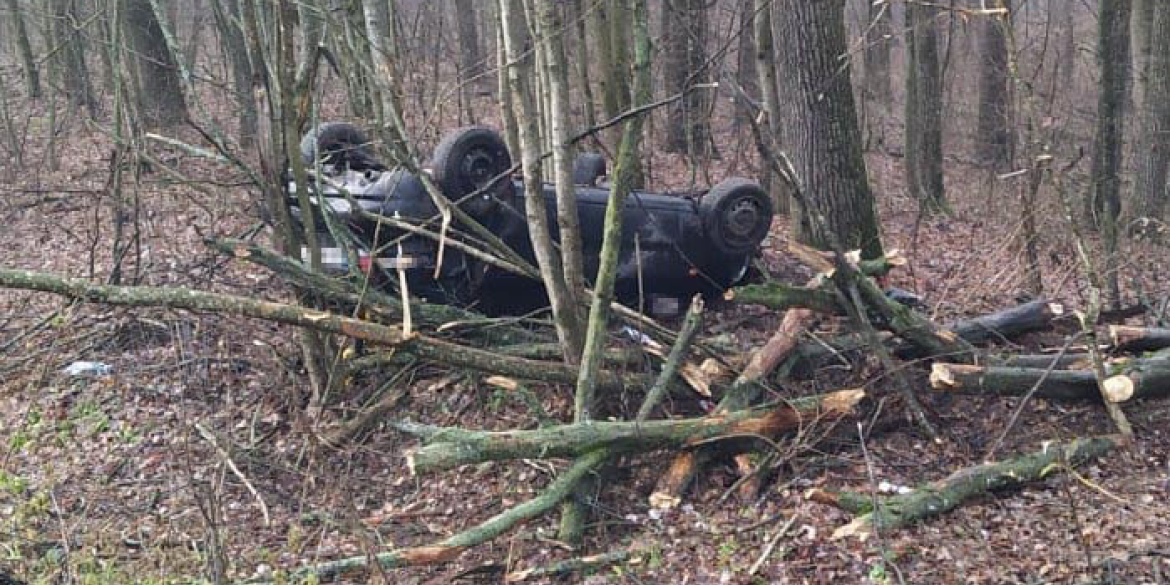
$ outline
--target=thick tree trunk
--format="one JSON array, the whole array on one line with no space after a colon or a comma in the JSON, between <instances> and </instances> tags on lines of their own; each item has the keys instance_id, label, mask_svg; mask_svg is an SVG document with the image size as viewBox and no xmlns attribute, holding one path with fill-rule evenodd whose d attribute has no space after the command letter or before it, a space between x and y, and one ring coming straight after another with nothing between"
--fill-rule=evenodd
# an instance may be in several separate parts
<instances>
[{"instance_id":1,"label":"thick tree trunk","mask_svg":"<svg viewBox=\"0 0 1170 585\"><path fill-rule=\"evenodd\" d=\"M1134 151L1137 161L1136 178L1132 203L1135 209L1135 215L1159 219L1164 215L1166 204L1167 169L1170 164L1170 5L1163 1L1143 0L1144 4L1152 4L1152 23L1147 33L1149 37L1148 62L1144 68L1135 73L1135 81L1145 80L1134 88L1135 100L1138 108L1137 147Z\"/></svg>"},{"instance_id":2,"label":"thick tree trunk","mask_svg":"<svg viewBox=\"0 0 1170 585\"><path fill-rule=\"evenodd\" d=\"M797 240L823 248L829 244L829 234L818 233L820 222L810 221L806 214L821 214L843 247L862 250L866 258L880 257L882 253L878 222L865 164L847 60L841 58L847 53L843 0L782 0L773 4L780 31L775 39L780 60L778 76L783 95L792 99L782 106L786 117L784 146L792 158L802 191L812 207L792 216Z\"/></svg>"},{"instance_id":3,"label":"thick tree trunk","mask_svg":"<svg viewBox=\"0 0 1170 585\"><path fill-rule=\"evenodd\" d=\"M476 86L480 85L478 78L484 73L484 61L478 31L476 7L477 3L472 0L454 0L455 16L459 33L459 44L460 58L459 75L461 83Z\"/></svg>"},{"instance_id":4,"label":"thick tree trunk","mask_svg":"<svg viewBox=\"0 0 1170 585\"><path fill-rule=\"evenodd\" d=\"M1121 207L1121 189L1122 147L1126 101L1126 80L1130 49L1129 40L1130 0L1102 0L1099 23L1099 43L1097 52L1100 75L1096 135L1093 152L1091 178L1092 192L1088 214L1092 224L1101 230L1107 254L1111 254L1116 250L1118 223Z\"/></svg>"},{"instance_id":5,"label":"thick tree trunk","mask_svg":"<svg viewBox=\"0 0 1170 585\"><path fill-rule=\"evenodd\" d=\"M875 497L859 492L833 492L817 489L806 495L811 500L835 506L859 515L853 522L836 530L833 538L870 535L876 530L885 531L897 529L921 520L943 514L955 509L965 501L991 491L1042 480L1056 470L1079 465L1103 456L1119 444L1113 437L1097 437L1064 443L1046 444L1041 450L1007 461L980 465L958 471L945 478L905 494L878 498L875 511Z\"/></svg>"},{"instance_id":6,"label":"thick tree trunk","mask_svg":"<svg viewBox=\"0 0 1170 585\"><path fill-rule=\"evenodd\" d=\"M979 108L976 138L976 152L982 162L1000 168L1011 163L1014 138L1013 134L1011 109L1012 99L1011 87L1009 83L1008 46L1008 36L1006 28L1012 26L1010 0L1001 0L996 4L1003 3L999 7L1010 11L1000 16L986 17L979 20L981 43L979 66L980 71Z\"/></svg>"},{"instance_id":7,"label":"thick tree trunk","mask_svg":"<svg viewBox=\"0 0 1170 585\"><path fill-rule=\"evenodd\" d=\"M753 23L755 42L755 56L756 68L766 121L766 126L772 140L777 144L783 144L782 124L776 62L776 52L773 31L772 0L754 0L752 5L755 15ZM762 182L766 187L778 213L788 214L792 206L790 200L791 196L785 182L771 170L767 165ZM760 156L767 155L761 151Z\"/></svg>"},{"instance_id":8,"label":"thick tree trunk","mask_svg":"<svg viewBox=\"0 0 1170 585\"><path fill-rule=\"evenodd\" d=\"M906 181L910 195L917 200L923 209L937 211L946 209L942 162L942 100L943 90L938 48L938 9L934 6L907 4L905 8L908 24L906 35L907 55L905 123Z\"/></svg>"},{"instance_id":9,"label":"thick tree trunk","mask_svg":"<svg viewBox=\"0 0 1170 585\"><path fill-rule=\"evenodd\" d=\"M138 112L146 127L158 127L174 125L187 119L188 114L178 67L173 54L168 48L164 33L151 5L151 0L122 0L121 23L131 52L130 58L140 91L136 97L138 104Z\"/></svg>"}]
</instances>

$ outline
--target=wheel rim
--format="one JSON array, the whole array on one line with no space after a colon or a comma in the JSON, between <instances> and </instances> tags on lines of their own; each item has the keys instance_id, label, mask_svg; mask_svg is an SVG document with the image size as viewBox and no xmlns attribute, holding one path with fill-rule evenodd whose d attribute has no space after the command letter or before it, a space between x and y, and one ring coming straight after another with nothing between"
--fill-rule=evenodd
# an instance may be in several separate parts
<instances>
[{"instance_id":1,"label":"wheel rim","mask_svg":"<svg viewBox=\"0 0 1170 585\"><path fill-rule=\"evenodd\" d=\"M490 180L496 176L495 163L496 158L484 148L478 148L469 152L463 159L461 173L473 188L479 189L488 184Z\"/></svg>"},{"instance_id":2,"label":"wheel rim","mask_svg":"<svg viewBox=\"0 0 1170 585\"><path fill-rule=\"evenodd\" d=\"M721 233L726 242L731 246L737 248L745 248L753 246L758 238L759 227L764 214L758 201L748 197L741 197L730 202L721 215L720 222Z\"/></svg>"}]
</instances>

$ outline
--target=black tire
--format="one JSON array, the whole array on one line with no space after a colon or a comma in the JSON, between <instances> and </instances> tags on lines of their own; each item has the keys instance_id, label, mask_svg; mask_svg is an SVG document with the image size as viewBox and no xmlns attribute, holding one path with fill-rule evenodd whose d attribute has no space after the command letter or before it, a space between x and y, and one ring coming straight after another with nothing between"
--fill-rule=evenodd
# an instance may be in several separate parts
<instances>
[{"instance_id":1,"label":"black tire","mask_svg":"<svg viewBox=\"0 0 1170 585\"><path fill-rule=\"evenodd\" d=\"M755 182L740 178L733 178L722 181L711 189L700 201L700 218L709 241L720 251L729 255L743 255L752 252L762 241L769 231L773 212L771 201L766 192Z\"/></svg>"},{"instance_id":2,"label":"black tire","mask_svg":"<svg viewBox=\"0 0 1170 585\"><path fill-rule=\"evenodd\" d=\"M386 166L374 158L368 137L356 125L340 122L326 122L311 130L303 136L300 145L302 158L306 165L314 165L320 156L320 164L331 165L338 170L347 169L357 171L375 170L380 171L385 170Z\"/></svg>"},{"instance_id":3,"label":"black tire","mask_svg":"<svg viewBox=\"0 0 1170 585\"><path fill-rule=\"evenodd\" d=\"M605 158L601 155L597 153L583 153L574 160L573 175L573 182L577 185L596 187L598 179L607 175L607 164Z\"/></svg>"},{"instance_id":4,"label":"black tire","mask_svg":"<svg viewBox=\"0 0 1170 585\"><path fill-rule=\"evenodd\" d=\"M432 177L449 199L458 200L481 189L512 167L512 161L506 145L499 133L487 127L472 126L459 129L445 136L436 148L430 166ZM497 182L500 186L487 195L498 193L510 185L510 179L502 178Z\"/></svg>"}]
</instances>

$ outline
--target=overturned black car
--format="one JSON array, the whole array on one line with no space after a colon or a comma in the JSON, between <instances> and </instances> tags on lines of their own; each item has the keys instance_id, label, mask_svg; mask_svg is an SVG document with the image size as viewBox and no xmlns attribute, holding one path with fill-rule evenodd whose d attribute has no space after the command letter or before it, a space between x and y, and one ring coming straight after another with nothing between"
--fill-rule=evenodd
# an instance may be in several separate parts
<instances>
[{"instance_id":1,"label":"overturned black car","mask_svg":"<svg viewBox=\"0 0 1170 585\"><path fill-rule=\"evenodd\" d=\"M386 276L385 282L397 282L400 268L411 293L433 302L471 306L488 314L517 313L544 305L543 288L538 281L510 272L447 245L440 260L436 239L399 229L404 222L438 231L439 211L419 177L400 169L391 169L374 157L364 133L348 123L326 123L307 133L301 143L302 156L309 169L311 212L321 248L322 265L330 271L348 271L355 260L363 271ZM676 313L695 292L714 297L743 279L771 224L772 208L767 194L754 182L732 177L704 192L676 195L634 192L627 198L615 295L624 304L643 307L653 315ZM530 263L535 263L524 214L524 183L506 176L513 163L502 138L488 127L465 127L446 136L436 148L425 170L445 196ZM605 208L609 195L604 158L587 153L576 160L574 176L586 274L596 275ZM546 183L541 196L546 197L554 239L557 235L554 186ZM304 222L306 215L298 206L295 183L289 179L288 192L295 220ZM478 247L477 240L458 228L451 237ZM323 203L330 212L328 219L321 214ZM379 218L393 218L396 227Z\"/></svg>"}]
</instances>

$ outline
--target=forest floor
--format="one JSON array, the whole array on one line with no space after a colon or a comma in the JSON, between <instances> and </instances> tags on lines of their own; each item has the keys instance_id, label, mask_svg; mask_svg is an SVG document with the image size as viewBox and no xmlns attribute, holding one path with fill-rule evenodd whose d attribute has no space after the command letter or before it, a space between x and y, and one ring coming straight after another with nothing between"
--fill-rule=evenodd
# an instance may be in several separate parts
<instances>
[{"instance_id":1,"label":"forest floor","mask_svg":"<svg viewBox=\"0 0 1170 585\"><path fill-rule=\"evenodd\" d=\"M490 464L413 478L403 461L414 440L383 427L338 451L310 439L312 424L294 401L303 385L295 336L287 327L214 315L69 304L48 296L0 290L0 568L31 583L172 583L204 575L217 542L235 578L399 546L432 543L534 494L564 462ZM1019 402L1004 398L937 397L928 390L924 366L907 369L946 434L934 444L905 422L867 437L864 457L853 423L845 423L836 441L787 457L758 500L723 497L737 477L729 466L708 471L678 509L651 511L646 500L663 468L662 453L626 461L596 498L587 549L592 553L636 547L640 560L561 580L596 584L830 583L1015 584L1162 583L1170 563L1170 400L1127 406L1139 438L1134 449L1016 491L987 495L947 515L864 541L830 537L849 517L802 497L811 486L870 490L869 465L880 483L911 487L980 462ZM940 322L1014 305L1025 287L1022 256L1012 239L1021 224L1014 182L986 180L987 172L958 161L947 161L950 216L922 218L902 190L900 158L875 152L867 159L880 206L886 247L902 249L911 261L889 283L925 296L929 312ZM147 168L127 169L126 195L139 199L138 238L123 279L290 300L288 287L252 267L211 253L201 236L242 234L259 218L258 200L239 187L244 177L177 153L165 162L192 180ZM99 133L77 129L58 143L59 169L50 169L42 145L29 145L25 161L0 162L0 265L104 279L111 263L108 176L110 149ZM531 425L527 411L473 376L423 367L396 383L410 387L403 409L412 420L493 430ZM537 519L445 567L397 570L380 582L401 584L499 583L505 573L574 556L556 541L555 514ZM1109 420L1100 406L1033 400L996 455L1031 451L1047 440L1111 432ZM1040 215L1046 294L1075 310L1086 298L1069 232L1050 193L1042 193ZM1165 248L1130 242L1117 266L1128 297L1170 293ZM770 335L780 315L755 308L722 308L705 333L727 336L746 352ZM844 378L885 393L890 383L873 363L848 371L826 371L785 390L792 395L833 389ZM797 283L805 277L785 255L788 227L779 219L765 247L765 264L774 277ZM569 389L548 389L540 394L548 411L560 416L572 411ZM67 376L62 369L78 360L104 362L113 373L97 376ZM1049 332L1020 340L1028 348L1060 346L1062 334ZM343 404L358 405L374 388L360 379ZM739 159L727 153L711 174L717 180ZM660 154L654 177L683 163ZM637 397L611 396L615 412Z\"/></svg>"}]
</instances>

